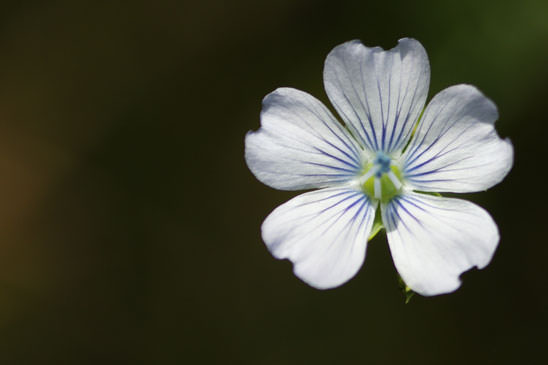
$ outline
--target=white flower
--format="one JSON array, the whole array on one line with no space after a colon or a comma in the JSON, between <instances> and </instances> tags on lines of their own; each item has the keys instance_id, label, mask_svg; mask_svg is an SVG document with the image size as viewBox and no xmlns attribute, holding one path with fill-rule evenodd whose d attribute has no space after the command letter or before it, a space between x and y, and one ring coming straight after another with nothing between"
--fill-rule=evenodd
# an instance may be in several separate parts
<instances>
[{"instance_id":1,"label":"white flower","mask_svg":"<svg viewBox=\"0 0 548 365\"><path fill-rule=\"evenodd\" d=\"M502 180L513 165L513 148L510 141L499 138L493 126L498 116L496 105L471 85L452 86L438 93L423 110L428 92L430 73L428 58L422 45L414 39L403 38L395 48L385 51L378 47L368 48L356 40L334 47L327 57L324 69L324 84L328 97L344 122L344 127L322 103L307 93L291 88L279 88L265 97L261 114L261 128L245 136L245 155L248 166L260 181L276 189L290 190L319 189L301 194L275 209L262 224L262 238L275 258L292 260L296 276L313 287L323 289L339 286L354 276L362 265L378 206L396 269L409 288L423 295L435 295L455 291L460 285L460 274L475 266L481 269L490 262L499 240L498 227L485 209L467 201L430 194L436 192L468 193L488 189Z\"/></svg>"}]
</instances>

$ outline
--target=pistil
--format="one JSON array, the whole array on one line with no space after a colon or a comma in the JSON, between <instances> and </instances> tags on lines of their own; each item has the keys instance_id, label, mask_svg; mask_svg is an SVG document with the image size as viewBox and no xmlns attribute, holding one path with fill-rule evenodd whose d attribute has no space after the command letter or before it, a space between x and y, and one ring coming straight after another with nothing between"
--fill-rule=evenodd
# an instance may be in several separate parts
<instances>
[{"instance_id":1,"label":"pistil","mask_svg":"<svg viewBox=\"0 0 548 365\"><path fill-rule=\"evenodd\" d=\"M359 178L359 183L362 187L363 191L373 198L386 202L388 201L400 193L403 185L400 171L396 164L392 161L390 157L380 151L371 162L365 167L365 173Z\"/></svg>"}]
</instances>

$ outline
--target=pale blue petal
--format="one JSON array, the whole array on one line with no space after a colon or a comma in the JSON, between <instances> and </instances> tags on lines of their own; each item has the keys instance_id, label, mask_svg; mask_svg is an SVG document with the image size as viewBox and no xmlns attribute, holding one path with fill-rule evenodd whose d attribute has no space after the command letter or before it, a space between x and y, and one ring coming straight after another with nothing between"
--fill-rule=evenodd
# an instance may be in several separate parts
<instances>
[{"instance_id":1,"label":"pale blue petal","mask_svg":"<svg viewBox=\"0 0 548 365\"><path fill-rule=\"evenodd\" d=\"M388 203L381 206L383 222L386 228L391 254L398 272L409 287L414 291L422 295L435 295L452 292L460 286L459 275L473 267L484 268L491 260L499 241L498 228L489 214L482 208L468 201L451 198L446 198L416 193L409 193L393 199Z\"/></svg>"},{"instance_id":2,"label":"pale blue petal","mask_svg":"<svg viewBox=\"0 0 548 365\"><path fill-rule=\"evenodd\" d=\"M295 275L313 287L321 289L333 288L344 283L353 277L362 265L365 258L367 240L371 230L375 214L376 203L372 203L363 192L347 188L327 188L299 195L277 208L267 217L262 226L262 237L271 253L278 259L288 259L293 262Z\"/></svg>"},{"instance_id":3,"label":"pale blue petal","mask_svg":"<svg viewBox=\"0 0 548 365\"><path fill-rule=\"evenodd\" d=\"M379 47L371 48L366 47L359 41L348 42L334 48L327 57L324 70L324 82L326 91L332 103L345 122L366 148L373 151L382 151L388 154L398 153L403 149L424 106L428 91L430 75L429 63L426 52L420 43L413 39L405 38L400 40L397 46L387 51Z\"/></svg>"},{"instance_id":4,"label":"pale blue petal","mask_svg":"<svg viewBox=\"0 0 548 365\"><path fill-rule=\"evenodd\" d=\"M250 169L259 180L274 188L288 190L298 190L330 186L346 182L356 176L362 170L362 150L359 144L322 103L307 93L292 88L280 88L264 97L261 115L261 128L257 131L247 133L245 141L245 158Z\"/></svg>"},{"instance_id":5,"label":"pale blue petal","mask_svg":"<svg viewBox=\"0 0 548 365\"><path fill-rule=\"evenodd\" d=\"M484 190L500 182L511 169L513 162L513 147L509 140L503 140L497 134L493 126L498 116L496 105L474 87L469 85L457 85L446 89L437 94L426 108L412 141L402 157L403 165L403 174L408 184L416 190L442 192L472 192Z\"/></svg>"}]
</instances>

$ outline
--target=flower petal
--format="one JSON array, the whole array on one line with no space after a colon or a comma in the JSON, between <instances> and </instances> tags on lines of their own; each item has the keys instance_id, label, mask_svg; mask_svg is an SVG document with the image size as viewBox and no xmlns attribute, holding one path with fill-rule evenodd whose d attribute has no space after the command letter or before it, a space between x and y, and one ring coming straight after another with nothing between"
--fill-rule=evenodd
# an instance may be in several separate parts
<instances>
[{"instance_id":1,"label":"flower petal","mask_svg":"<svg viewBox=\"0 0 548 365\"><path fill-rule=\"evenodd\" d=\"M482 208L470 202L458 199L438 197L424 194L410 193L396 198L381 207L383 222L386 228L390 249L396 268L403 279L410 288L422 295L435 295L452 292L460 286L459 276L465 271L475 266L482 269L490 262L499 241L498 227L489 214Z\"/></svg>"},{"instance_id":2,"label":"flower petal","mask_svg":"<svg viewBox=\"0 0 548 365\"><path fill-rule=\"evenodd\" d=\"M245 143L245 158L250 169L259 180L275 189L296 190L329 186L349 180L361 171L362 150L350 133L339 123L322 103L307 93L292 88L280 88L264 97L261 115L261 128L255 132L247 132Z\"/></svg>"},{"instance_id":3,"label":"flower petal","mask_svg":"<svg viewBox=\"0 0 548 365\"><path fill-rule=\"evenodd\" d=\"M443 192L473 192L487 189L501 181L513 166L513 147L509 140L502 140L497 134L494 128L494 123L498 116L496 105L474 87L469 85L457 85L446 89L437 94L426 108L423 117L409 146L402 157L403 161L403 174L410 185L417 190Z\"/></svg>"},{"instance_id":4,"label":"flower petal","mask_svg":"<svg viewBox=\"0 0 548 365\"><path fill-rule=\"evenodd\" d=\"M328 188L302 194L275 209L266 219L262 226L262 237L271 253L278 259L288 259L293 262L295 275L308 284L319 289L333 288L346 282L356 274L364 261L367 241L374 220L376 205L372 203L366 195L359 191L348 188Z\"/></svg>"},{"instance_id":5,"label":"flower petal","mask_svg":"<svg viewBox=\"0 0 548 365\"><path fill-rule=\"evenodd\" d=\"M324 81L326 92L338 112L355 135L359 136L361 143L369 149L375 151L382 151L389 154L401 151L407 142L414 126L424 106L428 91L430 75L430 70L427 55L421 44L413 39L405 38L400 40L398 45L390 50L386 51L379 47L367 48L359 41L348 42L334 48L327 57L324 70Z\"/></svg>"}]
</instances>

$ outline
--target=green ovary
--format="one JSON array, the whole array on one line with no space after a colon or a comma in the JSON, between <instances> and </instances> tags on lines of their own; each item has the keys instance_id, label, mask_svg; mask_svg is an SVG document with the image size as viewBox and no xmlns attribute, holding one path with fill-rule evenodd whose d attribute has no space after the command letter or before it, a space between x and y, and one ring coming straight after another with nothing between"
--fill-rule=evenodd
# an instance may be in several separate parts
<instances>
[{"instance_id":1,"label":"green ovary","mask_svg":"<svg viewBox=\"0 0 548 365\"><path fill-rule=\"evenodd\" d=\"M398 190L386 173L383 173L380 178L381 196L380 201L384 203L388 202L394 197L400 194L401 190L401 186ZM376 199L375 194L374 183L375 179L379 179L374 175L364 182L362 186L363 191L371 197ZM398 179L401 183L403 181L401 172L397 166L391 165L390 169ZM373 167L373 164L368 164L365 170L364 174L371 168Z\"/></svg>"}]
</instances>

